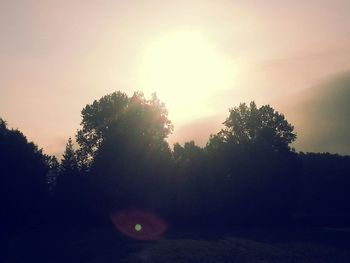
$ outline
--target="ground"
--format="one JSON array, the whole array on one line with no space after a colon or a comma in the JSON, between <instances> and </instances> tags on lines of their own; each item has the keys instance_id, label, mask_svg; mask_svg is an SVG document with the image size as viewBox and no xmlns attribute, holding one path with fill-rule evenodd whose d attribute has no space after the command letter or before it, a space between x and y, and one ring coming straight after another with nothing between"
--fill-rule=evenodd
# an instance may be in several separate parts
<instances>
[{"instance_id":1,"label":"ground","mask_svg":"<svg viewBox=\"0 0 350 263\"><path fill-rule=\"evenodd\" d=\"M299 227L279 228L237 228L233 227L229 229L193 229L187 230L181 229L168 231L162 239L154 241L133 241L123 237L115 230L109 227L88 229L80 228L44 228L28 231L19 231L2 235L1 254L0 262L11 263L43 262L47 263L66 262L106 263L113 262L160 262L177 262L182 263L191 262L237 262L241 263L295 262L301 263L308 262L326 263L335 262L350 262L350 229L341 228L303 228Z\"/></svg>"}]
</instances>

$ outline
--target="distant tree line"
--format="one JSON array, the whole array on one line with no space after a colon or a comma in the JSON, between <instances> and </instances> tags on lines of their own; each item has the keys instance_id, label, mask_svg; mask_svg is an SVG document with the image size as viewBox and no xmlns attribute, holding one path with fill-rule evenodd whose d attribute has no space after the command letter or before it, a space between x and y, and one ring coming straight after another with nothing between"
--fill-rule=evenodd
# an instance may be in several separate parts
<instances>
[{"instance_id":1,"label":"distant tree line","mask_svg":"<svg viewBox=\"0 0 350 263\"><path fill-rule=\"evenodd\" d=\"M222 129L210 137L205 147L199 147L192 140L181 145L176 143L171 150L166 140L173 128L165 106L154 94L149 100L139 91L130 97L121 92L113 92L83 107L81 127L77 132L75 141L69 138L62 160L44 154L19 131L8 128L6 122L0 118L0 224L6 226L36 226L46 224L95 224L108 223L110 212L132 208L145 209L154 212L173 224L185 225L228 224L273 224L290 222L293 214L299 213L350 214L350 157L326 153L298 153L289 145L297 139L294 128L283 115L268 105L258 107L253 101L248 105L244 103L231 109Z\"/></svg>"}]
</instances>

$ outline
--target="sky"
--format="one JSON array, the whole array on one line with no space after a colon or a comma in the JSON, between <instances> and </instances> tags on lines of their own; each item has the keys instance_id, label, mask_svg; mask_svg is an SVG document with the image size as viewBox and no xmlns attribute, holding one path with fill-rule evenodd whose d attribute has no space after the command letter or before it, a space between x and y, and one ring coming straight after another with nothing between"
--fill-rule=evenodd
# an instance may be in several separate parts
<instances>
[{"instance_id":1,"label":"sky","mask_svg":"<svg viewBox=\"0 0 350 263\"><path fill-rule=\"evenodd\" d=\"M218 132L228 114L228 109L242 102L256 101L258 105L269 104L284 114L295 127L298 137L294 147L301 151L315 151L350 154L350 108L347 104L350 94L350 0L319 0L299 1L273 0L255 1L251 0L185 1L148 0L138 1L99 0L41 1L0 0L0 117L6 120L11 127L20 129L28 138L43 148L45 153L61 156L69 136L74 136L80 124L80 111L87 104L113 91L120 90L132 95L134 91L141 90L148 96L153 92L168 106L170 118L176 128L169 138L170 143L194 140L200 145L205 145L210 134Z\"/></svg>"}]
</instances>

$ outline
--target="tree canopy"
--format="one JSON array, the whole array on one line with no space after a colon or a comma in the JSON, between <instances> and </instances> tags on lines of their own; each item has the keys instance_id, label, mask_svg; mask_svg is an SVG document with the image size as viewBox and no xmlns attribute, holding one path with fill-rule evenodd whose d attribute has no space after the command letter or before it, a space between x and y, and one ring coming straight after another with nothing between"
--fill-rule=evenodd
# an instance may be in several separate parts
<instances>
[{"instance_id":1,"label":"tree canopy","mask_svg":"<svg viewBox=\"0 0 350 263\"><path fill-rule=\"evenodd\" d=\"M118 92L107 95L85 107L82 112L82 129L78 131L77 140L79 145L78 154L81 163L88 165L94 186L100 189L102 199L111 201L110 207L115 204L110 200L121 199L124 203L145 201L161 180L161 176L167 168L171 158L171 151L166 140L167 136L172 132L173 126L168 118L168 114L164 104L154 94L151 99L146 99L141 92L136 92L130 97L123 93Z\"/></svg>"},{"instance_id":2,"label":"tree canopy","mask_svg":"<svg viewBox=\"0 0 350 263\"><path fill-rule=\"evenodd\" d=\"M183 224L220 224L276 222L284 222L294 211L350 211L349 204L341 198L349 194L349 158L325 154L311 154L297 153L289 146L296 138L294 128L283 115L268 105L257 107L254 101L248 105L244 103L231 109L222 129L218 133L211 135L205 147L201 147L190 141L183 144L176 143L171 151L166 139L173 129L165 105L154 94L149 100L139 91L129 97L123 92L113 92L83 107L81 127L76 134L77 145L69 138L60 164L55 157L46 155L34 144L28 141L20 131L7 128L7 123L0 118L0 207L6 214L0 223L27 219L24 214L36 214L33 210L42 210L46 216L51 215L51 221L62 224L66 222L100 222L116 211L137 208L153 211L166 217L169 222ZM45 202L50 205L50 209L43 209Z\"/></svg>"},{"instance_id":3,"label":"tree canopy","mask_svg":"<svg viewBox=\"0 0 350 263\"><path fill-rule=\"evenodd\" d=\"M269 105L264 105L258 108L253 100L248 107L244 102L237 107L230 109L229 116L224 123L225 128L218 134L222 141L232 144L241 145L253 145L271 149L278 152L281 151L285 151L290 149L289 145L296 139L296 135L293 131L294 127L285 119L284 115L276 111Z\"/></svg>"},{"instance_id":4,"label":"tree canopy","mask_svg":"<svg viewBox=\"0 0 350 263\"><path fill-rule=\"evenodd\" d=\"M20 131L8 128L6 122L0 118L0 208L2 214L0 221L7 221L4 223L17 224L24 224L28 218L28 214L35 215L34 211L38 210L48 193L48 187L46 175L49 169L48 159L34 143L28 142L26 137Z\"/></svg>"},{"instance_id":5,"label":"tree canopy","mask_svg":"<svg viewBox=\"0 0 350 263\"><path fill-rule=\"evenodd\" d=\"M164 104L159 101L155 93L150 100L145 99L144 95L140 92L135 92L133 96L129 98L125 93L119 92L115 92L99 99L90 104L86 105L82 111L82 127L77 134L77 141L80 147L78 151L79 160L82 165L90 166L100 146L109 144L114 140L123 138L120 142L128 139L128 147L131 147L130 143L132 142L134 147L141 146L140 143L147 144L153 147L166 147L165 142L166 137L172 132L173 127L170 121L167 117L167 111Z\"/></svg>"}]
</instances>

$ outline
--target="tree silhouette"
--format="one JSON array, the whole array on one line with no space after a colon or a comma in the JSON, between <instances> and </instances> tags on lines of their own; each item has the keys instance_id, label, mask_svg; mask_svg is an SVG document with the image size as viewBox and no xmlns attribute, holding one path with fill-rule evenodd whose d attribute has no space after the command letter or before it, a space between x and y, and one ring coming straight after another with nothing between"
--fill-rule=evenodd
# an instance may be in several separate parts
<instances>
[{"instance_id":1,"label":"tree silhouette","mask_svg":"<svg viewBox=\"0 0 350 263\"><path fill-rule=\"evenodd\" d=\"M37 146L32 143L27 141L26 137L18 130L8 129L5 121L0 119L0 184L0 209L2 213L0 220L3 223L11 225L26 225L34 223L38 220L41 209L47 197L48 191L47 179L46 176L49 169L47 162L47 158Z\"/></svg>"},{"instance_id":2,"label":"tree silhouette","mask_svg":"<svg viewBox=\"0 0 350 263\"><path fill-rule=\"evenodd\" d=\"M275 151L284 151L289 150L289 144L293 142L296 138L296 134L293 133L294 127L286 121L284 115L279 113L267 104L258 108L257 107L254 101L248 106L244 103L230 110L229 116L224 123L225 127L219 134L223 141L239 145L257 145L264 148L267 147L272 149Z\"/></svg>"},{"instance_id":3,"label":"tree silhouette","mask_svg":"<svg viewBox=\"0 0 350 263\"><path fill-rule=\"evenodd\" d=\"M47 182L50 193L52 194L56 186L58 177L59 177L59 168L60 164L56 157L55 156L45 155L47 166L48 164L49 170L46 177L47 177Z\"/></svg>"},{"instance_id":4,"label":"tree silhouette","mask_svg":"<svg viewBox=\"0 0 350 263\"><path fill-rule=\"evenodd\" d=\"M249 106L244 103L230 110L229 116L224 123L225 127L217 134L211 136L205 150L209 155L210 169L214 177L213 184L216 190L211 192L211 198L207 199L207 207L213 208L212 214L221 214L225 221L235 219L242 221L253 220L259 218L260 221L274 219L279 221L280 216L292 213L295 188L299 166L296 156L290 149L289 144L297 138L293 131L293 126L286 121L284 117L268 105L257 107L253 101ZM227 211L239 211L239 213L232 213Z\"/></svg>"},{"instance_id":5,"label":"tree silhouette","mask_svg":"<svg viewBox=\"0 0 350 263\"><path fill-rule=\"evenodd\" d=\"M82 118L82 129L78 130L76 139L80 147L77 152L79 161L81 168L89 168L96 152L104 140L111 123L119 119L119 118L126 109L129 103L129 99L126 94L119 92L115 92L102 98L98 101L96 100L91 104L86 105L81 112Z\"/></svg>"},{"instance_id":6,"label":"tree silhouette","mask_svg":"<svg viewBox=\"0 0 350 263\"><path fill-rule=\"evenodd\" d=\"M297 153L289 146L296 138L293 127L283 116L268 105L257 107L253 101L248 106L244 103L231 109L222 129L210 137L204 148L197 146L193 140L182 144L176 143L171 151L166 140L173 128L164 105L154 94L149 100L139 91L129 97L121 92L114 92L85 106L82 112L82 128L76 133L77 151L73 145L73 140L69 138L60 164L55 157L44 154L19 131L8 128L6 122L0 118L0 208L3 213L0 223L7 225L27 225L45 218L62 225L102 222L110 212L127 208L141 208L160 213L170 222L176 224L217 225L276 223L287 222L293 212L349 213L349 158L330 154Z\"/></svg>"},{"instance_id":7,"label":"tree silhouette","mask_svg":"<svg viewBox=\"0 0 350 263\"><path fill-rule=\"evenodd\" d=\"M58 174L54 190L54 208L57 210L54 212L56 219L69 223L81 222L85 214L87 204L86 195L87 190L86 187L86 178L82 174L79 168L76 151L74 150L72 138L69 138L58 169Z\"/></svg>"},{"instance_id":8,"label":"tree silhouette","mask_svg":"<svg viewBox=\"0 0 350 263\"><path fill-rule=\"evenodd\" d=\"M66 195L72 192L74 192L77 190L73 188L75 187L74 182L79 175L79 172L77 159L76 152L73 148L73 143L71 138L69 138L64 152L63 154L63 158L59 166L58 172L58 176L56 184L56 194L62 195Z\"/></svg>"},{"instance_id":9,"label":"tree silhouette","mask_svg":"<svg viewBox=\"0 0 350 263\"><path fill-rule=\"evenodd\" d=\"M73 176L78 174L78 172L79 172L77 159L76 152L73 147L73 143L71 138L69 138L67 143L66 146L62 161L61 162L59 170L60 172L60 176L65 177Z\"/></svg>"},{"instance_id":10,"label":"tree silhouette","mask_svg":"<svg viewBox=\"0 0 350 263\"><path fill-rule=\"evenodd\" d=\"M171 151L165 139L173 129L171 123L167 116L167 110L154 94L148 101L139 91L129 98L124 93L118 92L103 97L98 101L94 101L92 105L88 105L82 110L83 122L83 129L78 132L77 140L80 147L77 152L83 157L82 163L89 164L92 186L101 204L100 208L106 211L118 206L146 206L150 205L154 206L161 201L155 195L159 197L160 189L165 189L161 185L165 179L164 174L171 159Z\"/></svg>"},{"instance_id":11,"label":"tree silhouette","mask_svg":"<svg viewBox=\"0 0 350 263\"><path fill-rule=\"evenodd\" d=\"M173 177L174 192L175 200L174 207L178 214L182 215L181 221L187 222L192 222L196 221L198 223L203 220L200 219L204 204L203 199L207 197L206 194L208 192L210 183L208 181L206 161L207 160L207 156L203 148L196 145L194 141L187 142L182 146L178 143L174 144L173 155L175 163L175 174Z\"/></svg>"}]
</instances>

